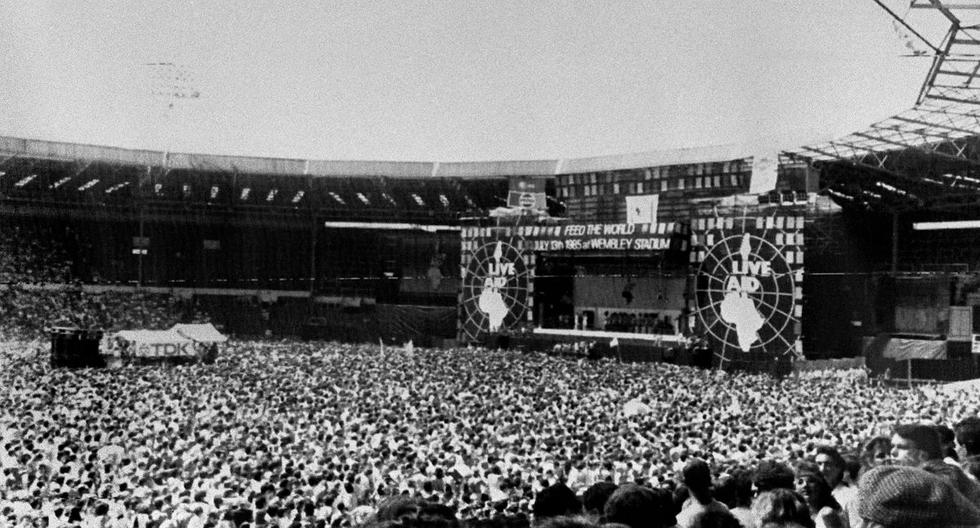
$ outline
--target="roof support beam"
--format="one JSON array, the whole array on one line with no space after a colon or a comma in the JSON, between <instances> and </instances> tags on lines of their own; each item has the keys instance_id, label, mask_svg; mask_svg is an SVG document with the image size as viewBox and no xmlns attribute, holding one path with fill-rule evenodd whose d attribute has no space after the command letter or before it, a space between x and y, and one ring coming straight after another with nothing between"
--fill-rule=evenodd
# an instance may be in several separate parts
<instances>
[{"instance_id":1,"label":"roof support beam","mask_svg":"<svg viewBox=\"0 0 980 528\"><path fill-rule=\"evenodd\" d=\"M917 124L930 127L935 127L945 129L950 131L959 132L972 135L972 134L976 134L976 131L935 123L931 123L926 121L898 116L892 117L892 119L913 124Z\"/></svg>"},{"instance_id":2,"label":"roof support beam","mask_svg":"<svg viewBox=\"0 0 980 528\"><path fill-rule=\"evenodd\" d=\"M923 97L930 99L940 100L959 103L975 105L980 105L980 100L974 100L950 97L942 95L937 95L927 94Z\"/></svg>"},{"instance_id":3,"label":"roof support beam","mask_svg":"<svg viewBox=\"0 0 980 528\"><path fill-rule=\"evenodd\" d=\"M935 150L935 145L931 148L923 146L912 146L899 142L883 138L875 138L864 133L855 133L855 135L871 139L875 139L882 142L892 144L904 148L913 148L941 158L953 161L969 163L975 165L980 165L980 160L972 160L968 158L949 154ZM954 144L954 148L958 148L961 153L966 147L961 148Z\"/></svg>"},{"instance_id":4,"label":"roof support beam","mask_svg":"<svg viewBox=\"0 0 980 528\"><path fill-rule=\"evenodd\" d=\"M937 9L951 22L957 26L961 25L960 20L952 13L951 9L976 9L976 6L972 4L945 4L940 0L928 0L929 5L914 0L909 8L914 8Z\"/></svg>"},{"instance_id":5,"label":"roof support beam","mask_svg":"<svg viewBox=\"0 0 980 528\"><path fill-rule=\"evenodd\" d=\"M920 34L913 28L901 17L900 17L889 8L880 0L874 0L877 4L891 16L895 20L923 42L936 53L939 53L939 49L928 40Z\"/></svg>"},{"instance_id":6,"label":"roof support beam","mask_svg":"<svg viewBox=\"0 0 980 528\"><path fill-rule=\"evenodd\" d=\"M929 92L933 90L936 77L945 59L948 55L957 32L959 24L957 22L952 24L944 39L943 49L941 52L937 49L931 66L926 78L921 88L916 104L921 104L925 97L929 96Z\"/></svg>"}]
</instances>

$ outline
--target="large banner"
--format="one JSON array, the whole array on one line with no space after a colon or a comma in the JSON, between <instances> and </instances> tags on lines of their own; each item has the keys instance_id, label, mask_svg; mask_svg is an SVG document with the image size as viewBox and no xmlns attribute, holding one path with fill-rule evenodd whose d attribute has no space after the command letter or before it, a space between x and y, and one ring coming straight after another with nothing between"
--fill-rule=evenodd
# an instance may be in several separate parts
<instances>
[{"instance_id":1,"label":"large banner","mask_svg":"<svg viewBox=\"0 0 980 528\"><path fill-rule=\"evenodd\" d=\"M504 332L529 319L532 312L534 254L517 226L482 228L462 228L460 313L459 331L461 339L468 341L479 341L489 334Z\"/></svg>"},{"instance_id":2,"label":"large banner","mask_svg":"<svg viewBox=\"0 0 980 528\"><path fill-rule=\"evenodd\" d=\"M758 361L791 355L802 359L802 345L800 341L802 306L802 284L804 273L804 211L791 208L739 208L720 213L715 209L692 221L692 249L690 257L695 277L695 308L689 324L710 341L718 362L723 367L733 360Z\"/></svg>"},{"instance_id":3,"label":"large banner","mask_svg":"<svg viewBox=\"0 0 980 528\"><path fill-rule=\"evenodd\" d=\"M486 227L465 227L461 229L462 247L459 338L465 341L479 341L488 335L505 332L532 319L535 263L537 253L598 251L607 252L635 252L644 253L654 251L688 251L690 236L688 226L680 223L620 224L586 224L536 225L533 220L518 219L513 225Z\"/></svg>"},{"instance_id":4,"label":"large banner","mask_svg":"<svg viewBox=\"0 0 980 528\"><path fill-rule=\"evenodd\" d=\"M186 358L198 356L198 350L195 341L172 330L157 331L143 330L134 331L120 331L112 336L108 345L109 355L125 357L150 358L162 358L179 357Z\"/></svg>"},{"instance_id":5,"label":"large banner","mask_svg":"<svg viewBox=\"0 0 980 528\"><path fill-rule=\"evenodd\" d=\"M659 251L670 250L687 251L689 230L685 224L671 222L669 223L635 223L595 224L572 223L552 226L518 226L514 228L517 235L527 243L529 249L540 252L587 251L593 250L616 251Z\"/></svg>"}]
</instances>

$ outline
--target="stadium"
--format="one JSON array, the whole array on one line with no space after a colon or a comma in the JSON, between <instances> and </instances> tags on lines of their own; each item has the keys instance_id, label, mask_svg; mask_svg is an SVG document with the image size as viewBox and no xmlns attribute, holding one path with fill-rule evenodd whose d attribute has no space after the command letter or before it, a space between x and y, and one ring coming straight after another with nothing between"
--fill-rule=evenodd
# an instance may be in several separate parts
<instances>
[{"instance_id":1,"label":"stadium","mask_svg":"<svg viewBox=\"0 0 980 528\"><path fill-rule=\"evenodd\" d=\"M980 525L980 392L972 381L980 377L980 100L976 93L980 32L971 20L980 4L915 0L909 8L934 14L946 29L939 41L922 36L908 18L876 2L906 32L929 48L930 68L912 108L839 138L763 152L745 145L705 146L617 155L498 161L345 161L149 150L11 136L0 139L0 526L191 528L382 526L847 526Z\"/></svg>"}]
</instances>

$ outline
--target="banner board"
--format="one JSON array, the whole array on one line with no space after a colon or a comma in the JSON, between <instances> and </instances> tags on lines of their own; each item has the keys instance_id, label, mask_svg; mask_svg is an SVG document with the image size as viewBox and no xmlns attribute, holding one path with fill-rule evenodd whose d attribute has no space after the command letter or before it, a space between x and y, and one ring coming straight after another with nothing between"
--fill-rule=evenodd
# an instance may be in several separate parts
<instances>
[{"instance_id":1,"label":"banner board","mask_svg":"<svg viewBox=\"0 0 980 528\"><path fill-rule=\"evenodd\" d=\"M172 330L156 331L144 330L118 331L113 337L110 344L110 355L146 358L189 357L198 356L198 351L194 341Z\"/></svg>"},{"instance_id":2,"label":"banner board","mask_svg":"<svg viewBox=\"0 0 980 528\"><path fill-rule=\"evenodd\" d=\"M692 220L692 247L690 255L695 289L695 307L689 325L708 339L720 366L724 367L733 361L768 361L784 357L802 359L801 325L802 309L802 284L804 276L804 211L791 207L784 208L754 209L745 207L728 210L706 210Z\"/></svg>"},{"instance_id":3,"label":"banner board","mask_svg":"<svg viewBox=\"0 0 980 528\"><path fill-rule=\"evenodd\" d=\"M518 218L514 225L498 226L461 227L461 288L459 296L459 338L464 341L478 341L490 335L505 333L532 318L535 268L538 255L542 253L599 251L604 252L643 253L672 251L684 256L689 247L690 233L688 224L674 222L664 223L569 224L541 225L532 220L526 221Z\"/></svg>"}]
</instances>

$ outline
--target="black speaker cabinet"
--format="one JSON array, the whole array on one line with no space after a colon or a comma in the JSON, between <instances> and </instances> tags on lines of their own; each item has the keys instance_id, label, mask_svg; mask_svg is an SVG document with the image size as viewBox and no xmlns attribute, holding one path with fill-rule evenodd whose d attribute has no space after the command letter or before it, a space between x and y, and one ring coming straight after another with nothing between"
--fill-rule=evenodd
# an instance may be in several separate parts
<instances>
[{"instance_id":1,"label":"black speaker cabinet","mask_svg":"<svg viewBox=\"0 0 980 528\"><path fill-rule=\"evenodd\" d=\"M105 362L100 353L99 346L102 336L102 331L85 330L74 328L53 328L51 332L51 366L56 367L81 368L88 367L95 368L106 367Z\"/></svg>"}]
</instances>

